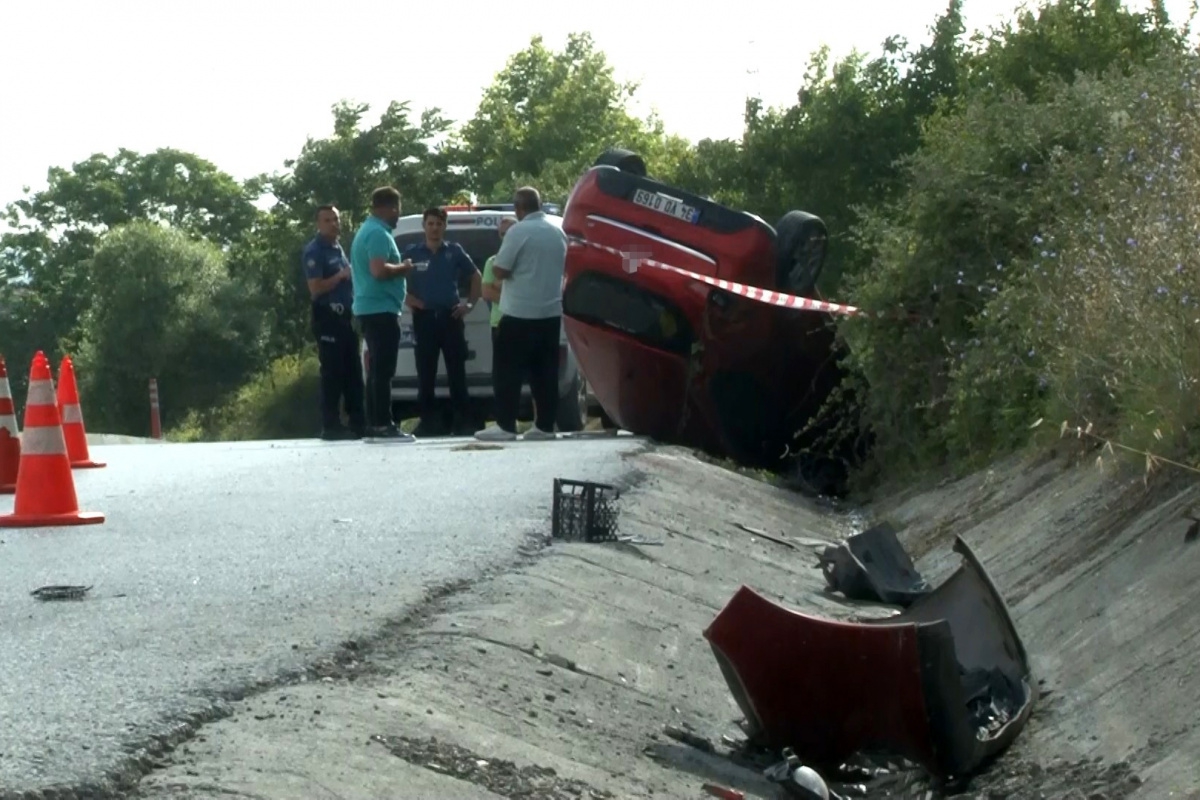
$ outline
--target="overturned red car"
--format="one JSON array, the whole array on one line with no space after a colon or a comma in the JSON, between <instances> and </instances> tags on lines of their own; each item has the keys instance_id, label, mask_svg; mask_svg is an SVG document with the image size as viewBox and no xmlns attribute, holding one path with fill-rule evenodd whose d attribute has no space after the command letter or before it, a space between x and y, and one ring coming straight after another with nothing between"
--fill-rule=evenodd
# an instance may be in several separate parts
<instances>
[{"instance_id":1,"label":"overturned red car","mask_svg":"<svg viewBox=\"0 0 1200 800\"><path fill-rule=\"evenodd\" d=\"M828 231L821 219L801 211L790 211L773 227L754 214L736 210L648 177L643 160L629 151L609 150L576 184L565 206L563 228L570 238L563 301L565 330L587 380L604 412L622 428L663 441L692 446L757 465L774 465L797 445L792 439L820 407L839 379L829 314L773 307L669 270L643 265L646 258L705 276L806 297L814 290L824 259Z\"/></svg>"}]
</instances>

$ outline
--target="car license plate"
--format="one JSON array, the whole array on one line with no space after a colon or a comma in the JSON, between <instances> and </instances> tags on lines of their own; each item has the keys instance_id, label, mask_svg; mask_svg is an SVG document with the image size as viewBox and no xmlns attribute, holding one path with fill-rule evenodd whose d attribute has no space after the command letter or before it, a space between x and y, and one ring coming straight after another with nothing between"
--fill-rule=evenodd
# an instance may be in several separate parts
<instances>
[{"instance_id":1,"label":"car license plate","mask_svg":"<svg viewBox=\"0 0 1200 800\"><path fill-rule=\"evenodd\" d=\"M676 199L663 194L636 189L633 199L634 203L685 222L694 223L698 220L699 212L696 208L687 205Z\"/></svg>"}]
</instances>

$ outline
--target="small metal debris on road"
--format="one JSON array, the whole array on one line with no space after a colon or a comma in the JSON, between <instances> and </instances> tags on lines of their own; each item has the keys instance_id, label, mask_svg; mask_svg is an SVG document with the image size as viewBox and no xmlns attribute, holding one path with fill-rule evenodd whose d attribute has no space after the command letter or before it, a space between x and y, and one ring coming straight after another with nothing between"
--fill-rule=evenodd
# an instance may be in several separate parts
<instances>
[{"instance_id":1,"label":"small metal debris on road","mask_svg":"<svg viewBox=\"0 0 1200 800\"><path fill-rule=\"evenodd\" d=\"M617 509L614 502L619 498L619 491L613 485L557 478L553 481L552 522L552 538L581 540L589 542L609 542L618 540Z\"/></svg>"},{"instance_id":2,"label":"small metal debris on road","mask_svg":"<svg viewBox=\"0 0 1200 800\"><path fill-rule=\"evenodd\" d=\"M663 542L660 540L649 540L631 536L620 536L614 541L621 543L635 545L658 546L662 546Z\"/></svg>"},{"instance_id":3,"label":"small metal debris on road","mask_svg":"<svg viewBox=\"0 0 1200 800\"><path fill-rule=\"evenodd\" d=\"M761 529L750 526L740 522L735 522L734 525L744 532L756 537L765 539L796 550L800 549L796 544L782 537L771 534Z\"/></svg>"},{"instance_id":4,"label":"small metal debris on road","mask_svg":"<svg viewBox=\"0 0 1200 800\"><path fill-rule=\"evenodd\" d=\"M38 588L29 593L36 599L43 601L68 600L82 600L93 586L59 585L51 585Z\"/></svg>"},{"instance_id":5,"label":"small metal debris on road","mask_svg":"<svg viewBox=\"0 0 1200 800\"><path fill-rule=\"evenodd\" d=\"M763 771L764 776L774 782L781 784L791 797L801 798L805 800L831 800L831 793L824 779L813 769L801 763L791 747L782 750L782 760Z\"/></svg>"}]
</instances>

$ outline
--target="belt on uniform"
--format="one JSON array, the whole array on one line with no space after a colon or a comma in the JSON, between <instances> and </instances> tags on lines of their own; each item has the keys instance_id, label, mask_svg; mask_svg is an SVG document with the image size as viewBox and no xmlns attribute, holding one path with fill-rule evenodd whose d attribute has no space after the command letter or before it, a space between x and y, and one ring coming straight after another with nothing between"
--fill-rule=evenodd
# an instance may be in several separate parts
<instances>
[{"instance_id":1,"label":"belt on uniform","mask_svg":"<svg viewBox=\"0 0 1200 800\"><path fill-rule=\"evenodd\" d=\"M339 303L313 303L313 309L314 313L329 312L339 317L345 317L350 315L351 308L345 304Z\"/></svg>"}]
</instances>

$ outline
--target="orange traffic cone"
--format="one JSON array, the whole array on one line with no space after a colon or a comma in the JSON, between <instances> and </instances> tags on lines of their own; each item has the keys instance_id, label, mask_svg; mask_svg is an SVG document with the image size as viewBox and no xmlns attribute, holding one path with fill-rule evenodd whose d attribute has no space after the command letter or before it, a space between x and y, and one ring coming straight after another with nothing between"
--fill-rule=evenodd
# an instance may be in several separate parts
<instances>
[{"instance_id":1,"label":"orange traffic cone","mask_svg":"<svg viewBox=\"0 0 1200 800\"><path fill-rule=\"evenodd\" d=\"M95 462L90 457L86 433L72 361L69 356L64 356L60 365L57 393L57 406L60 417L69 460L72 468L95 468L107 466L104 462Z\"/></svg>"},{"instance_id":2,"label":"orange traffic cone","mask_svg":"<svg viewBox=\"0 0 1200 800\"><path fill-rule=\"evenodd\" d=\"M21 450L18 426L4 359L0 356L0 494L11 494L15 492Z\"/></svg>"},{"instance_id":3,"label":"orange traffic cone","mask_svg":"<svg viewBox=\"0 0 1200 800\"><path fill-rule=\"evenodd\" d=\"M25 415L25 422L13 513L0 516L0 528L39 527L101 523L105 518L102 513L80 511L55 396L49 362L40 350L35 356L31 368Z\"/></svg>"}]
</instances>

